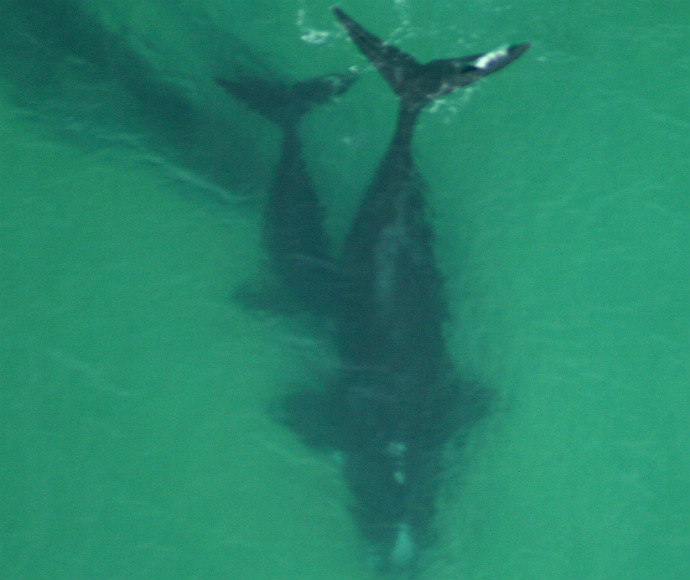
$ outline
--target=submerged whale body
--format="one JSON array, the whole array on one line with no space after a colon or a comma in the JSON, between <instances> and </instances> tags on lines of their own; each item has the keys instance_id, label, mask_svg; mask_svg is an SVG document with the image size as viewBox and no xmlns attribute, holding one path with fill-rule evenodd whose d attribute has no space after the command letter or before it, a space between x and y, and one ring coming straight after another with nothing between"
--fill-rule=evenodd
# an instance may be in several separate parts
<instances>
[{"instance_id":1,"label":"submerged whale body","mask_svg":"<svg viewBox=\"0 0 690 580\"><path fill-rule=\"evenodd\" d=\"M354 500L353 512L373 566L380 572L408 575L416 568L421 550L429 544L443 448L454 434L469 429L487 410L487 391L459 377L445 348L443 328L448 316L441 275L434 260L432 229L425 215L425 185L413 161L411 146L417 117L427 104L507 66L529 49L526 43L476 55L421 64L410 55L374 36L336 7L333 12L359 50L369 59L395 92L399 102L396 131L365 194L338 258L328 256L322 222L323 211L304 169L296 122L313 104L344 92L352 78L333 75L306 82L313 90L329 78L314 98L312 91L264 89L222 81L222 86L280 125L284 135L283 148L266 223L267 232L282 232L266 246L285 282L309 300L319 300L312 294L340 288L324 305L337 327L335 339L343 365L338 378L327 389L293 394L284 401L285 419L309 444L343 450L344 476ZM320 277L299 281L303 264L319 264Z\"/></svg>"},{"instance_id":2,"label":"submerged whale body","mask_svg":"<svg viewBox=\"0 0 690 580\"><path fill-rule=\"evenodd\" d=\"M281 152L264 211L263 241L273 269L292 298L305 308L324 314L330 306L329 295L330 280L333 269L330 254L330 241L324 229L325 212L307 170L302 153L303 149L298 127L302 117L317 105L324 104L345 92L357 78L353 73L323 75L290 85L275 80L251 79L230 80L218 79L217 83L231 94L244 101L254 110L275 122L282 131Z\"/></svg>"}]
</instances>

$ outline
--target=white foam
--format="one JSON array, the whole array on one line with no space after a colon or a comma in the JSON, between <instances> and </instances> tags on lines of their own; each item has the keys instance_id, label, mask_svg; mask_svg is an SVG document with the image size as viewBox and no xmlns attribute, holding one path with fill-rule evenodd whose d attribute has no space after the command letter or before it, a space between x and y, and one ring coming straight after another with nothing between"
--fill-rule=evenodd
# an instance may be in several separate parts
<instances>
[{"instance_id":1,"label":"white foam","mask_svg":"<svg viewBox=\"0 0 690 580\"><path fill-rule=\"evenodd\" d=\"M318 45L326 43L332 36L331 32L324 30L318 30L308 25L306 21L306 12L304 8L298 9L296 25L300 28L301 34L300 39L306 43Z\"/></svg>"}]
</instances>

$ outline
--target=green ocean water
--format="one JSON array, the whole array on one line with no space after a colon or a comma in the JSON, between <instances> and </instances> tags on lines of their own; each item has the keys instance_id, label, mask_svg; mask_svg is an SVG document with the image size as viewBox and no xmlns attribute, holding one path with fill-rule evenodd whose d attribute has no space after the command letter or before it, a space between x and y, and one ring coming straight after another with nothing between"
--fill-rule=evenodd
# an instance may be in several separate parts
<instances>
[{"instance_id":1,"label":"green ocean water","mask_svg":"<svg viewBox=\"0 0 690 580\"><path fill-rule=\"evenodd\" d=\"M277 154L278 131L215 88L211 79L243 70L300 77L357 66L363 77L340 102L313 112L302 127L309 167L329 209L329 226L336 239L342 236L392 130L396 104L388 88L357 54L329 13L330 2L309 0L92 1L0 0L0 459L0 577L8 579L367 579L339 468L271 420L266 408L294 385L319 381L334 365L327 338L296 318L243 308L233 296L235 287L261 277L266 261L260 246L261 204ZM417 164L430 185L429 202L452 312L447 338L457 365L498 392L496 411L472 433L467 450L449 452L448 479L439 498L438 542L419 578L442 580L685 580L690 575L690 153L690 8L681 1L560 2L487 0L366 2L351 0L341 6L365 25L424 60L479 52L506 43L530 41L533 47L520 62L424 114L416 139Z\"/></svg>"}]
</instances>

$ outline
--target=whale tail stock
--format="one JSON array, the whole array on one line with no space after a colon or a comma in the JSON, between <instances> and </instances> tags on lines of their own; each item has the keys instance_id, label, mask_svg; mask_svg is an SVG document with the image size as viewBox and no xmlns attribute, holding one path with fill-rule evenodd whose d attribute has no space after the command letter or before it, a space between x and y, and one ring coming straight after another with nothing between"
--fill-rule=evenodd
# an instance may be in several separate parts
<instances>
[{"instance_id":1,"label":"whale tail stock","mask_svg":"<svg viewBox=\"0 0 690 580\"><path fill-rule=\"evenodd\" d=\"M423 64L407 53L383 41L365 29L340 9L334 6L333 12L358 48L370 61L389 84L400 100L403 108L413 111L421 110L428 103L470 84L503 68L518 58L529 49L529 42L501 48L485 53L457 58L436 60Z\"/></svg>"}]
</instances>

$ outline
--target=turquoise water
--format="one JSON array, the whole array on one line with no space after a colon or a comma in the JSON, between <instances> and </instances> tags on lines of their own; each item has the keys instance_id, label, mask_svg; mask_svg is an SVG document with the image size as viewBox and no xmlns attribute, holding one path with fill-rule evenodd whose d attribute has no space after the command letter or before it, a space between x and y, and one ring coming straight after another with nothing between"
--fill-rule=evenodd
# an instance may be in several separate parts
<instances>
[{"instance_id":1,"label":"turquoise water","mask_svg":"<svg viewBox=\"0 0 690 580\"><path fill-rule=\"evenodd\" d=\"M292 385L317 380L333 365L326 338L290 317L245 310L231 297L234 287L261 276L260 206L278 147L275 129L214 89L211 79L243 68L300 77L357 65L364 75L339 104L314 112L303 127L310 166L330 211L329 228L340 237L392 129L394 102L386 86L357 55L321 1L63 2L4 0L0 59L0 385L0 497L0 576L9 579L137 578L350 579L366 577L338 466L306 448L268 416L267 405ZM689 8L682 2L506 2L502 0L365 2L351 0L342 7L373 30L424 59L477 52L508 42L532 41L533 48L519 63L423 116L416 144L418 163L430 186L430 204L453 314L448 340L458 365L499 392L498 410L473 433L467 452L450 452L448 481L440 497L439 542L421 578L503 580L684 579L690 577L690 265L690 61Z\"/></svg>"}]
</instances>

